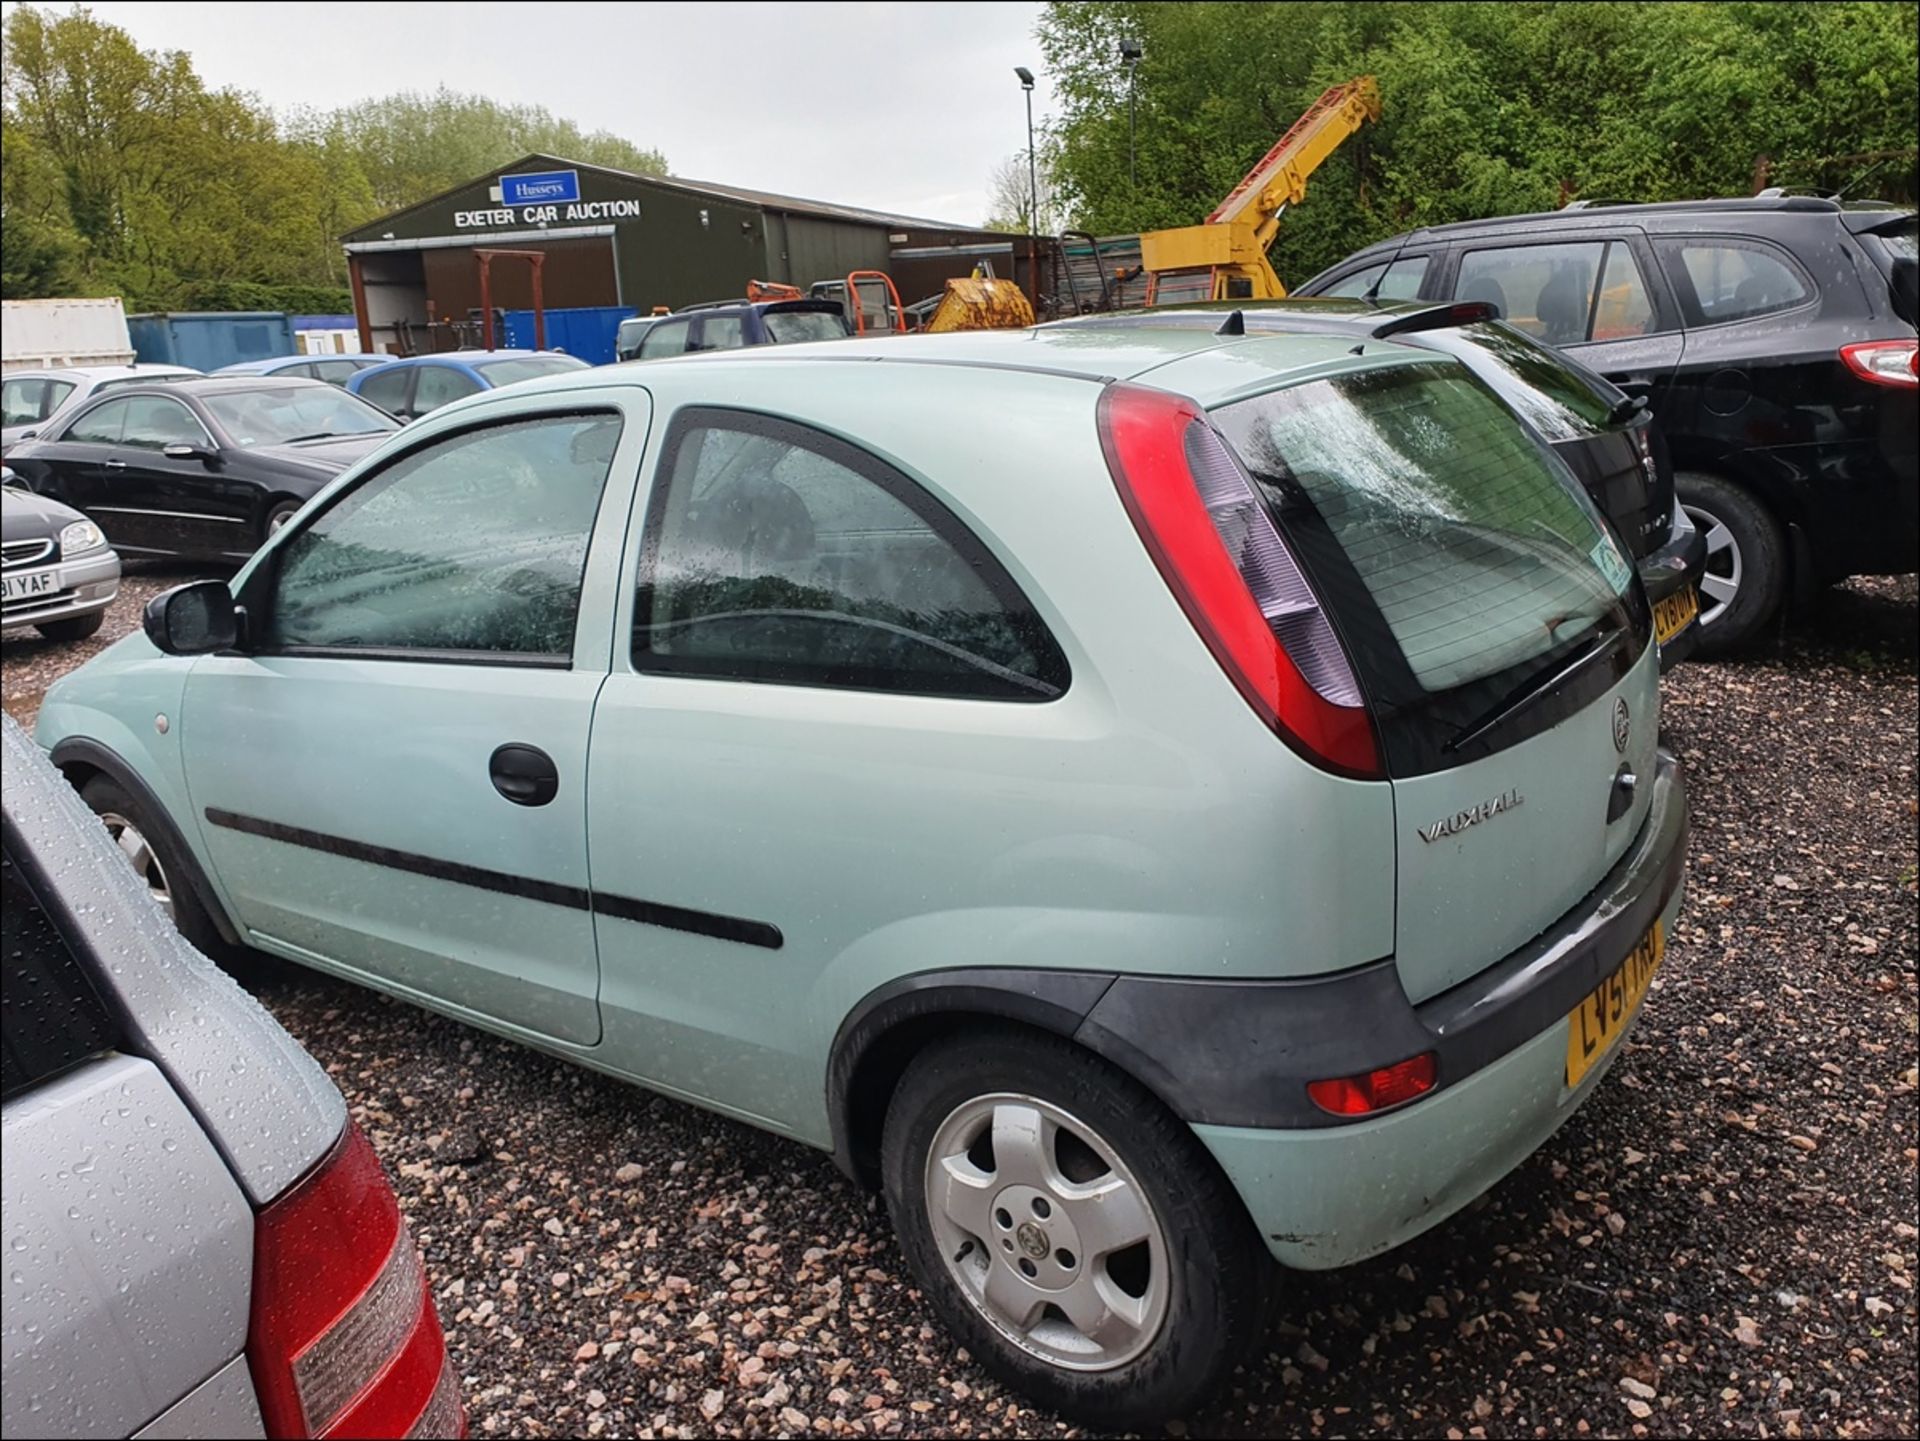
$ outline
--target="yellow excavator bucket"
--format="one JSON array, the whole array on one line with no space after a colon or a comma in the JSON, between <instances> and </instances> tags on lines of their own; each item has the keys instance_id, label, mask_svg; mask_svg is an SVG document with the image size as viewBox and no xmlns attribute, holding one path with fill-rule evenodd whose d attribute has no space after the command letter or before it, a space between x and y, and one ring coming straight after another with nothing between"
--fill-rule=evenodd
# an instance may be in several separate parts
<instances>
[{"instance_id":1,"label":"yellow excavator bucket","mask_svg":"<svg viewBox=\"0 0 1920 1441\"><path fill-rule=\"evenodd\" d=\"M975 276L970 278L946 280L943 299L926 324L925 330L930 333L1029 327L1035 324L1035 312L1025 292L1011 279Z\"/></svg>"}]
</instances>

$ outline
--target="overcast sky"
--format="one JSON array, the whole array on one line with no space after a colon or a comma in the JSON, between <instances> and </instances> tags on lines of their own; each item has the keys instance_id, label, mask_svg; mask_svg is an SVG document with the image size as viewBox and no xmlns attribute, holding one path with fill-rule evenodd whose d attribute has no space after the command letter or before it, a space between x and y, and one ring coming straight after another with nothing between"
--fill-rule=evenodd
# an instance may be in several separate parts
<instances>
[{"instance_id":1,"label":"overcast sky","mask_svg":"<svg viewBox=\"0 0 1920 1441\"><path fill-rule=\"evenodd\" d=\"M589 130L606 129L663 152L676 175L971 224L987 216L989 175L996 162L1026 147L1025 107L1014 65L1036 71L1035 123L1048 111L1049 93L1033 37L1038 3L417 3L181 3L94 3L97 17L128 30L142 47L185 49L208 85L250 90L279 111L301 105L325 108L405 89L476 91L503 102L537 103Z\"/></svg>"}]
</instances>

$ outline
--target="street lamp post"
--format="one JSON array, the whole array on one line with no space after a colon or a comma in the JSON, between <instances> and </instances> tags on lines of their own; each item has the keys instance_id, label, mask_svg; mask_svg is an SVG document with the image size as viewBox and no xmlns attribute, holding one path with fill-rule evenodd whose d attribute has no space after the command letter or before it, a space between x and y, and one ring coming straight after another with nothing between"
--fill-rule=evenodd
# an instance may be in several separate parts
<instances>
[{"instance_id":1,"label":"street lamp post","mask_svg":"<svg viewBox=\"0 0 1920 1441\"><path fill-rule=\"evenodd\" d=\"M1128 71L1129 83L1129 173L1130 197L1137 189L1136 146L1136 89L1137 67L1144 51L1137 40L1125 39L1120 42L1120 55Z\"/></svg>"},{"instance_id":2,"label":"street lamp post","mask_svg":"<svg viewBox=\"0 0 1920 1441\"><path fill-rule=\"evenodd\" d=\"M1034 75L1026 66L1015 66L1015 72L1025 93L1026 104L1029 168L1029 278L1034 304L1038 308L1040 295L1038 283L1037 260L1037 221L1038 217L1037 164L1034 143L1032 99L1035 82Z\"/></svg>"}]
</instances>

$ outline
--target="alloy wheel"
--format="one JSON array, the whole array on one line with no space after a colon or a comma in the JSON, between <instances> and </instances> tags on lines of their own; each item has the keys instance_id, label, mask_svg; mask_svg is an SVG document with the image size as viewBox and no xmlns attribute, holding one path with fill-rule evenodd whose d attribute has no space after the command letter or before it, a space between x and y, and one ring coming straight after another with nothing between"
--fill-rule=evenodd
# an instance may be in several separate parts
<instances>
[{"instance_id":1,"label":"alloy wheel","mask_svg":"<svg viewBox=\"0 0 1920 1441\"><path fill-rule=\"evenodd\" d=\"M1048 1363L1073 1371L1105 1371L1124 1365L1149 1347L1168 1317L1173 1283L1168 1238L1143 1188L1112 1143L1070 1113L1032 1096L999 1092L964 1102L942 1122L929 1149L925 1175L928 1214L947 1270L967 1300L1012 1344Z\"/></svg>"},{"instance_id":2,"label":"alloy wheel","mask_svg":"<svg viewBox=\"0 0 1920 1441\"><path fill-rule=\"evenodd\" d=\"M1738 542L1724 521L1697 505L1683 503L1683 509L1706 540L1706 562L1700 585L1701 608L1698 623L1703 627L1711 626L1733 602L1743 577L1743 563Z\"/></svg>"},{"instance_id":3,"label":"alloy wheel","mask_svg":"<svg viewBox=\"0 0 1920 1441\"><path fill-rule=\"evenodd\" d=\"M174 919L169 879L157 855L140 830L129 820L115 812L105 812L100 817L110 836L147 887L151 896L170 920Z\"/></svg>"}]
</instances>

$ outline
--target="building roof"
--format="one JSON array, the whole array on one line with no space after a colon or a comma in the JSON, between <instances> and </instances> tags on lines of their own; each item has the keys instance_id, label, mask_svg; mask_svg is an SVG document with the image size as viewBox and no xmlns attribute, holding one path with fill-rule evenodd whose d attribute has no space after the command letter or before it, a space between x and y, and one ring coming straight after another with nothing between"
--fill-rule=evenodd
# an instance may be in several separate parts
<instances>
[{"instance_id":1,"label":"building roof","mask_svg":"<svg viewBox=\"0 0 1920 1441\"><path fill-rule=\"evenodd\" d=\"M397 217L443 201L489 176L540 167L594 172L645 185L657 186L780 212L894 228L989 233L984 226L931 219L795 197L767 191L671 176L624 170L537 152L469 179L449 189L347 231L348 239L385 227Z\"/></svg>"}]
</instances>

